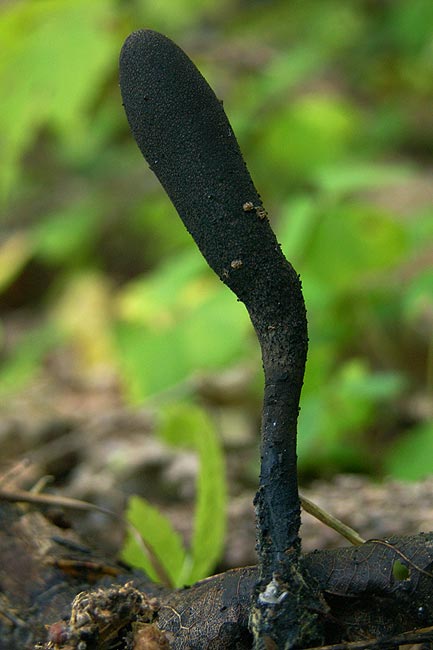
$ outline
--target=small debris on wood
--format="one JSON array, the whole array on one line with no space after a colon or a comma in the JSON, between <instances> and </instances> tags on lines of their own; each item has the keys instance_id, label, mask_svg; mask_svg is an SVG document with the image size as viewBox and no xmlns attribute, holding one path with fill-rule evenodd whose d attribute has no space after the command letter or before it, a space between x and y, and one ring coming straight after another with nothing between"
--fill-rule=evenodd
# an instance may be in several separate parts
<instances>
[{"instance_id":1,"label":"small debris on wood","mask_svg":"<svg viewBox=\"0 0 433 650\"><path fill-rule=\"evenodd\" d=\"M117 647L117 642L124 641L128 644L122 647L138 650L145 647L154 650L158 648L168 648L168 642L162 633L157 630L153 633L149 629L159 607L158 601L154 598L149 599L130 582L123 585L113 585L107 588L102 587L91 591L82 591L77 595L72 604L71 615L68 622L58 621L48 627L48 641L43 645L36 646L34 650L85 650L91 647ZM140 639L153 639L152 645L147 646L139 645Z\"/></svg>"}]
</instances>

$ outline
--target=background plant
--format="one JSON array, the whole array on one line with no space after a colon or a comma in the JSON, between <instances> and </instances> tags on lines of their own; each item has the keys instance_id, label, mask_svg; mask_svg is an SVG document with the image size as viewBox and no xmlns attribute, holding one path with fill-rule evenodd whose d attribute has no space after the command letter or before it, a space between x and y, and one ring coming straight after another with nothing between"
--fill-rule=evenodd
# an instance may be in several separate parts
<instances>
[{"instance_id":1,"label":"background plant","mask_svg":"<svg viewBox=\"0 0 433 650\"><path fill-rule=\"evenodd\" d=\"M299 442L300 468L305 478L347 470L415 479L431 471L427 452L433 445L433 231L431 179L433 129L431 121L432 30L433 6L428 0L384 2L344 0L244 3L183 0L177 4L164 0L159 3L69 0L27 0L3 4L0 16L2 110L0 117L0 184L2 200L2 242L0 248L0 291L2 358L0 388L4 400L43 372L45 361L59 349L74 349L74 375L91 384L114 376L126 399L138 405L155 398L166 404L196 396L196 377L230 367L253 368L248 406L254 419L258 415L261 386L260 359L247 317L231 295L211 276L151 173L146 171L129 133L121 108L117 83L117 52L127 32L148 25L176 39L198 64L223 101L284 250L301 275L309 314L310 352L302 401Z\"/></svg>"},{"instance_id":2,"label":"background plant","mask_svg":"<svg viewBox=\"0 0 433 650\"><path fill-rule=\"evenodd\" d=\"M191 404L175 404L164 409L158 430L160 435L168 444L180 447L186 446L197 452L200 465L197 480L194 527L190 549L186 549L181 537L174 529L168 519L142 497L132 496L129 500L126 516L134 528L129 530L122 552L122 558L134 566L141 567L154 581L161 581L162 577L156 571L152 557L156 559L158 565L162 567L169 585L179 587L193 583L202 578L210 575L220 557L224 542L226 519L226 484L222 449L212 421L205 414L202 410Z\"/></svg>"}]
</instances>

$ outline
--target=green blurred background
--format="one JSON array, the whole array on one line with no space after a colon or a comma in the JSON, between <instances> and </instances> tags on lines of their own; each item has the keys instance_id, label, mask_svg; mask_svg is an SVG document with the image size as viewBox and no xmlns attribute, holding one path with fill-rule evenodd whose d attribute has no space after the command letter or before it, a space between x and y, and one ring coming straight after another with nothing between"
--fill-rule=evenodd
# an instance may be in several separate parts
<instances>
[{"instance_id":1,"label":"green blurred background","mask_svg":"<svg viewBox=\"0 0 433 650\"><path fill-rule=\"evenodd\" d=\"M283 249L302 277L309 318L310 348L300 420L299 459L303 479L349 471L416 479L433 471L433 3L429 0L229 0L24 0L3 2L0 11L0 175L1 209L0 271L0 395L4 402L50 370L50 360L68 350L69 376L87 386L116 385L126 402L140 405L195 401L233 414L233 405L245 414L257 439L262 384L259 351L244 309L207 268L155 178L148 169L129 133L119 94L117 64L121 44L130 31L144 26L159 30L175 40L191 56L222 100ZM237 417L230 417L227 435L236 437Z\"/></svg>"}]
</instances>

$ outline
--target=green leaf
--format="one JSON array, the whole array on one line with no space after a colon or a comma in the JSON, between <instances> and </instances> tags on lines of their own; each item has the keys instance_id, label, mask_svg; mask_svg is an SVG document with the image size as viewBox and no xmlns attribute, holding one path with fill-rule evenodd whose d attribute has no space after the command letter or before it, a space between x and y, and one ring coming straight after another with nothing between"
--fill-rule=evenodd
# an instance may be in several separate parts
<instances>
[{"instance_id":1,"label":"green leaf","mask_svg":"<svg viewBox=\"0 0 433 650\"><path fill-rule=\"evenodd\" d=\"M226 480L222 449L214 426L204 411L190 404L176 404L165 409L160 430L161 437L172 445L192 447L198 454L200 463L196 489L197 493L191 553L191 564L184 578L186 583L190 584L209 575L214 568L222 553L225 538L226 518Z\"/></svg>"},{"instance_id":2,"label":"green leaf","mask_svg":"<svg viewBox=\"0 0 433 650\"><path fill-rule=\"evenodd\" d=\"M392 572L393 578L397 581L401 581L406 580L410 577L410 573L409 569L406 564L404 564L399 560L394 560L392 567Z\"/></svg>"},{"instance_id":3,"label":"green leaf","mask_svg":"<svg viewBox=\"0 0 433 650\"><path fill-rule=\"evenodd\" d=\"M302 260L311 238L314 234L317 227L317 221L319 217L317 205L312 196L306 195L301 195L292 198L284 204L281 214L281 220L278 230L278 237L285 255L289 261L290 259L296 266L297 261Z\"/></svg>"},{"instance_id":4,"label":"green leaf","mask_svg":"<svg viewBox=\"0 0 433 650\"><path fill-rule=\"evenodd\" d=\"M150 331L146 329L140 323L120 322L115 325L114 330L118 360L124 390L129 401L134 404L140 404L146 398L174 386L187 378L191 370L190 364L185 358L179 337L179 333L177 329L172 330Z\"/></svg>"},{"instance_id":5,"label":"green leaf","mask_svg":"<svg viewBox=\"0 0 433 650\"><path fill-rule=\"evenodd\" d=\"M288 103L284 102L279 110L274 110L260 126L261 132L259 145L261 156L266 163L267 169L262 170L271 186L286 184L288 179L306 182L306 180L314 178L317 171L326 165L332 164L348 155L359 128L359 117L355 107L342 98L316 93L310 93Z\"/></svg>"},{"instance_id":6,"label":"green leaf","mask_svg":"<svg viewBox=\"0 0 433 650\"><path fill-rule=\"evenodd\" d=\"M299 443L298 447L301 470L310 469L317 470L323 466L334 466L350 471L368 468L369 459L362 451L360 444L360 436L370 425L376 414L378 407L394 399L401 393L404 386L403 378L396 373L371 371L363 360L354 358L347 361L336 371L329 369L324 372L316 368L316 364L322 365L320 359L314 359L307 368L299 421ZM325 365L329 363L325 355Z\"/></svg>"},{"instance_id":7,"label":"green leaf","mask_svg":"<svg viewBox=\"0 0 433 650\"><path fill-rule=\"evenodd\" d=\"M202 278L209 275L208 269L204 261L195 250L187 250L172 258L163 261L159 267L142 278L135 279L124 288L120 294L118 300L119 310L123 318L131 322L139 322L156 330L165 329L181 317L191 303L196 301L192 295L192 290L200 288L201 298L208 288L204 283Z\"/></svg>"},{"instance_id":8,"label":"green leaf","mask_svg":"<svg viewBox=\"0 0 433 650\"><path fill-rule=\"evenodd\" d=\"M415 427L406 435L394 441L392 448L390 448L386 457L384 466L387 473L399 480L420 480L433 473L433 422L429 421Z\"/></svg>"},{"instance_id":9,"label":"green leaf","mask_svg":"<svg viewBox=\"0 0 433 650\"><path fill-rule=\"evenodd\" d=\"M179 332L183 348L190 364L190 373L195 372L215 370L236 362L250 350L248 333L252 331L252 326L248 318L246 310L226 288L218 283L213 286L213 291L209 293L207 297L192 310L188 318L185 318Z\"/></svg>"},{"instance_id":10,"label":"green leaf","mask_svg":"<svg viewBox=\"0 0 433 650\"><path fill-rule=\"evenodd\" d=\"M133 495L128 501L126 516L128 521L142 537L144 544L140 544L133 532L129 530L121 554L122 559L133 566L143 569L149 577L156 582L160 582L160 577L150 557L153 554L168 576L173 586L182 586L182 575L186 558L186 552L181 537L173 528L169 520L143 498ZM150 551L146 555L146 547Z\"/></svg>"},{"instance_id":11,"label":"green leaf","mask_svg":"<svg viewBox=\"0 0 433 650\"><path fill-rule=\"evenodd\" d=\"M412 0L408 3L404 2L396 3L395 10L391 13L388 28L396 44L401 51L411 55L419 56L425 48L426 52L430 52L432 31L431 27L433 23L433 4L428 0Z\"/></svg>"},{"instance_id":12,"label":"green leaf","mask_svg":"<svg viewBox=\"0 0 433 650\"><path fill-rule=\"evenodd\" d=\"M315 179L320 189L331 194L345 194L368 189L372 189L399 184L406 181L414 176L414 171L407 167L374 163L361 163L354 161L325 166L316 172Z\"/></svg>"},{"instance_id":13,"label":"green leaf","mask_svg":"<svg viewBox=\"0 0 433 650\"><path fill-rule=\"evenodd\" d=\"M0 396L6 396L22 388L40 369L44 356L58 344L61 338L58 332L51 326L45 325L26 334L22 337L3 363L0 372Z\"/></svg>"},{"instance_id":14,"label":"green leaf","mask_svg":"<svg viewBox=\"0 0 433 650\"><path fill-rule=\"evenodd\" d=\"M206 268L202 259L193 251L187 251L173 260L169 260L153 273L131 284L121 292L118 301L118 310L122 319L116 327L120 366L123 370L123 382L129 398L136 402L148 396L165 390L187 379L197 372L220 368L239 359L250 348L247 333L251 328L246 312L236 300Z\"/></svg>"},{"instance_id":15,"label":"green leaf","mask_svg":"<svg viewBox=\"0 0 433 650\"><path fill-rule=\"evenodd\" d=\"M220 557L224 544L226 517L226 482L222 450L213 424L202 410L190 404L175 404L164 409L159 433L164 441L172 445L191 448L198 453L200 465L196 491L197 491L191 553L187 554L179 536L174 530L170 522L143 499L133 496L128 502L127 519L141 535L145 548L149 549L175 586L190 584L209 575ZM133 565L144 569L151 578L158 581L159 577L149 554L144 553L143 544L139 543L135 535L129 530L121 557Z\"/></svg>"},{"instance_id":16,"label":"green leaf","mask_svg":"<svg viewBox=\"0 0 433 650\"><path fill-rule=\"evenodd\" d=\"M319 282L325 291L332 290L334 297L340 292L351 292L365 288L365 281L370 273L392 268L399 262L408 247L408 240L404 227L393 218L379 210L366 206L349 203L339 205L322 210L315 222L315 230L309 234L308 251L303 262L305 268L304 279L310 276Z\"/></svg>"},{"instance_id":17,"label":"green leaf","mask_svg":"<svg viewBox=\"0 0 433 650\"><path fill-rule=\"evenodd\" d=\"M61 0L54 2L47 0L12 3L3 13L0 25L0 41L2 45L2 55L0 63L0 86L4 89L0 117L0 148L2 159L0 169L0 191L5 195L17 178L19 158L31 144L39 128L48 122L61 136L65 145L76 151L86 147L87 111L95 99L108 72L117 56L118 43L115 34L109 27L113 9L112 0Z\"/></svg>"},{"instance_id":18,"label":"green leaf","mask_svg":"<svg viewBox=\"0 0 433 650\"><path fill-rule=\"evenodd\" d=\"M99 223L97 207L95 204L75 203L58 212L49 215L32 229L32 237L35 253L40 258L53 264L75 265L73 266L83 265L91 251L96 229Z\"/></svg>"}]
</instances>

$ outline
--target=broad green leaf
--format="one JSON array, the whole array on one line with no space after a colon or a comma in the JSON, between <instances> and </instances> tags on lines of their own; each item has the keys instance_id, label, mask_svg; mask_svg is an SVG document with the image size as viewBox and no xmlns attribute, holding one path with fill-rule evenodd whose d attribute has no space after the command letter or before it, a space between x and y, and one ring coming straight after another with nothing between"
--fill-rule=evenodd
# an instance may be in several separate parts
<instances>
[{"instance_id":1,"label":"broad green leaf","mask_svg":"<svg viewBox=\"0 0 433 650\"><path fill-rule=\"evenodd\" d=\"M0 63L0 86L4 89L0 117L0 149L1 153L0 190L5 195L17 177L17 167L20 157L33 141L39 128L47 122L62 136L64 146L76 150L86 147L86 113L100 90L104 79L117 57L118 42L114 34L109 28L113 7L111 0L39 0L35 2L24 1L12 3L4 10L0 24L0 41L2 45L2 55Z\"/></svg>"},{"instance_id":2,"label":"broad green leaf","mask_svg":"<svg viewBox=\"0 0 433 650\"><path fill-rule=\"evenodd\" d=\"M285 103L280 110L274 110L265 122L260 124L260 139L259 146L261 155L268 167L262 171L271 186L277 183L281 186L290 180L311 180L319 169L347 156L356 136L359 119L356 109L344 99L315 93L311 93L289 103Z\"/></svg>"},{"instance_id":3,"label":"broad green leaf","mask_svg":"<svg viewBox=\"0 0 433 650\"><path fill-rule=\"evenodd\" d=\"M384 466L387 473L394 478L401 480L420 480L433 473L433 422L428 421L415 427L404 436L394 441L392 446L388 451L385 458Z\"/></svg>"},{"instance_id":4,"label":"broad green leaf","mask_svg":"<svg viewBox=\"0 0 433 650\"><path fill-rule=\"evenodd\" d=\"M40 258L52 264L60 264L77 266L86 262L91 251L96 229L99 223L99 216L95 205L89 205L82 203L75 203L58 212L48 215L32 229L32 238L35 254Z\"/></svg>"},{"instance_id":5,"label":"broad green leaf","mask_svg":"<svg viewBox=\"0 0 433 650\"><path fill-rule=\"evenodd\" d=\"M393 218L376 209L352 203L346 203L321 211L314 223L316 229L310 233L308 246L303 259L303 268L299 269L304 277L311 276L321 283L325 291L332 291L336 297L339 292L346 291L354 292L365 286L366 280L372 272L393 268L401 260L408 247L408 240L404 227Z\"/></svg>"},{"instance_id":6,"label":"broad green leaf","mask_svg":"<svg viewBox=\"0 0 433 650\"><path fill-rule=\"evenodd\" d=\"M145 547L150 547L152 553L168 575L173 586L182 587L182 575L186 558L186 552L181 537L173 528L169 520L143 498L136 496L131 496L128 501L126 516L127 520L136 530L144 541L144 545L139 543L133 531L128 531L126 540L121 553L122 559L133 566L143 569L154 581L159 582L159 576Z\"/></svg>"},{"instance_id":7,"label":"broad green leaf","mask_svg":"<svg viewBox=\"0 0 433 650\"><path fill-rule=\"evenodd\" d=\"M199 281L202 290L197 299L202 300L209 288L203 278L209 275L205 262L195 250L189 250L165 261L152 273L131 282L122 290L117 299L118 311L122 318L131 322L139 322L157 331L174 323L190 305L192 300L188 300L189 286L196 286Z\"/></svg>"},{"instance_id":8,"label":"broad green leaf","mask_svg":"<svg viewBox=\"0 0 433 650\"><path fill-rule=\"evenodd\" d=\"M264 69L261 75L248 76L237 83L235 89L237 101L230 113L230 119L243 150L249 146L248 135L257 123L257 114L264 110L284 93L286 93L313 71L317 71L321 64L321 53L316 49L302 44L291 49L289 57L285 51L275 55ZM254 149L250 153L254 158Z\"/></svg>"},{"instance_id":9,"label":"broad green leaf","mask_svg":"<svg viewBox=\"0 0 433 650\"><path fill-rule=\"evenodd\" d=\"M370 459L362 452L361 433L370 426L378 408L396 398L404 388L403 378L396 373L374 372L360 359L351 359L342 365L331 377L321 377L319 381L311 373L311 369L307 368L306 379L302 397L299 424L299 442L298 447L301 470L318 468L321 464L326 467L336 466L349 471L370 469L368 465ZM316 359L309 365L315 367Z\"/></svg>"},{"instance_id":10,"label":"broad green leaf","mask_svg":"<svg viewBox=\"0 0 433 650\"><path fill-rule=\"evenodd\" d=\"M184 355L179 337L179 333L176 329L168 331L162 328L160 332L150 332L142 325L138 323L121 322L114 325L114 330L119 367L121 371L123 387L127 397L133 404L141 404L146 397L163 391L185 380L189 375L191 367Z\"/></svg>"},{"instance_id":11,"label":"broad green leaf","mask_svg":"<svg viewBox=\"0 0 433 650\"><path fill-rule=\"evenodd\" d=\"M153 267L158 266L162 267L161 260L173 259L178 257L182 258L185 250L189 248L193 253L196 259L200 261L202 268L206 268L206 264L199 254L193 241L179 218L173 205L157 186L155 192L147 193L145 201L140 200L130 211L129 222L132 236L137 235L141 241L152 241L154 245L146 247L145 258ZM130 284L131 288L135 285Z\"/></svg>"},{"instance_id":12,"label":"broad green leaf","mask_svg":"<svg viewBox=\"0 0 433 650\"><path fill-rule=\"evenodd\" d=\"M318 170L315 177L316 182L321 190L334 194L345 194L368 189L373 189L388 186L397 185L403 183L414 176L414 170L403 166L379 164L373 162L369 163L359 163L356 161L346 162L325 166Z\"/></svg>"},{"instance_id":13,"label":"broad green leaf","mask_svg":"<svg viewBox=\"0 0 433 650\"><path fill-rule=\"evenodd\" d=\"M197 480L197 488L191 556L191 565L183 579L189 584L209 575L214 568L223 551L226 521L226 480L222 449L214 426L204 411L190 404L177 404L167 408L164 413L164 417L160 431L162 438L171 444L191 447L198 453L200 464L199 474Z\"/></svg>"},{"instance_id":14,"label":"broad green leaf","mask_svg":"<svg viewBox=\"0 0 433 650\"><path fill-rule=\"evenodd\" d=\"M391 13L388 27L390 32L401 50L409 55L422 55L423 50L429 52L431 47L433 16L433 4L428 0L412 0L410 3L402 2L396 3L395 10Z\"/></svg>"},{"instance_id":15,"label":"broad green leaf","mask_svg":"<svg viewBox=\"0 0 433 650\"><path fill-rule=\"evenodd\" d=\"M251 329L246 311L209 271L195 251L187 251L143 279L134 282L121 292L117 301L118 311L122 319L116 326L116 333L119 350L119 362L123 370L124 383L128 396L134 401L139 401L150 395L163 391L201 371L214 370L239 359L249 348L248 333Z\"/></svg>"},{"instance_id":16,"label":"broad green leaf","mask_svg":"<svg viewBox=\"0 0 433 650\"><path fill-rule=\"evenodd\" d=\"M217 284L206 300L198 304L184 320L181 330L181 342L191 365L190 372L196 372L219 369L227 365L232 365L247 354L250 349L250 344L257 345L246 310L224 286Z\"/></svg>"},{"instance_id":17,"label":"broad green leaf","mask_svg":"<svg viewBox=\"0 0 433 650\"><path fill-rule=\"evenodd\" d=\"M302 260L306 252L310 240L317 228L317 221L319 217L317 205L312 196L304 195L300 195L289 200L282 208L278 230L278 237L285 255L296 267L298 260Z\"/></svg>"}]
</instances>

